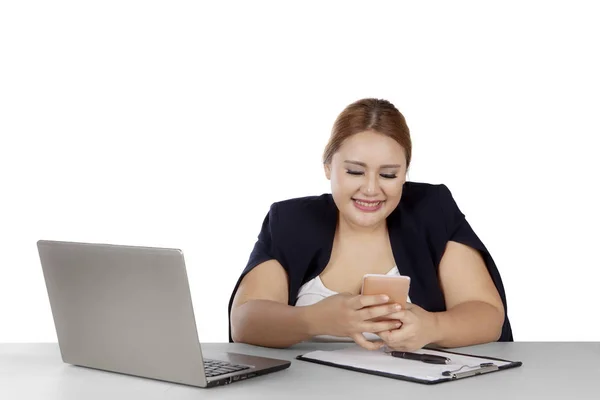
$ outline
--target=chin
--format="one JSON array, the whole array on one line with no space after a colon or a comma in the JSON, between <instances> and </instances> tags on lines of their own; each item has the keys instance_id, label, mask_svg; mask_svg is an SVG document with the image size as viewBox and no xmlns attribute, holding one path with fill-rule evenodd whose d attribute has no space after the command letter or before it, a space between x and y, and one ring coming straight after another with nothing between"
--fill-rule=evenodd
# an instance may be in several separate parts
<instances>
[{"instance_id":1,"label":"chin","mask_svg":"<svg viewBox=\"0 0 600 400\"><path fill-rule=\"evenodd\" d=\"M355 225L367 228L374 226L380 223L386 219L386 214L383 212L379 213L370 215L366 215L358 211L358 214L354 209L351 215L351 220Z\"/></svg>"},{"instance_id":2,"label":"chin","mask_svg":"<svg viewBox=\"0 0 600 400\"><path fill-rule=\"evenodd\" d=\"M357 220L353 221L356 227L357 226L363 228L371 228L376 226L382 222L382 220L372 221L366 223L362 221L355 221Z\"/></svg>"}]
</instances>

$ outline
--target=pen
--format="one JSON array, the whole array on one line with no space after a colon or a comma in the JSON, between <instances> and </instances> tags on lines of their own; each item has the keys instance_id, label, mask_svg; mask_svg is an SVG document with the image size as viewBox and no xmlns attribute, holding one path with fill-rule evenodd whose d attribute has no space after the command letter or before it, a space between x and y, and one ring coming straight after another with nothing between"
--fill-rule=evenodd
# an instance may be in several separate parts
<instances>
[{"instance_id":1,"label":"pen","mask_svg":"<svg viewBox=\"0 0 600 400\"><path fill-rule=\"evenodd\" d=\"M397 351L392 351L391 354L394 357L412 360L419 361L432 364L446 364L450 363L450 359L446 357L434 355L405 352Z\"/></svg>"}]
</instances>

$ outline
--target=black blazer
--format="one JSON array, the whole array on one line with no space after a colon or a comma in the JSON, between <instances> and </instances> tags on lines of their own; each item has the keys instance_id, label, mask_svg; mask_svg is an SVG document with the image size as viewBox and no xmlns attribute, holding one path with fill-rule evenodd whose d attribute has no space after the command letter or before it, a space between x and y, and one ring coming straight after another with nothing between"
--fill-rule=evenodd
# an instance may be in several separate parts
<instances>
[{"instance_id":1,"label":"black blazer","mask_svg":"<svg viewBox=\"0 0 600 400\"><path fill-rule=\"evenodd\" d=\"M391 245L396 264L400 274L411 277L409 294L411 301L428 311L435 312L446 311L445 302L438 280L438 267L448 241L455 241L479 250L502 300L507 315L507 302L501 276L489 252L473 230L456 204L448 188L444 185L405 182L399 206L387 217L387 222ZM338 215L338 210L330 193L317 196L303 197L273 203L265 219L247 264L235 286L229 302L229 341L232 342L230 317L233 300L242 278L257 265L271 259L277 260L287 272L289 279L289 305L294 305L299 289L303 284L319 275L327 265L331 254ZM513 341L511 326L506 316L499 341Z\"/></svg>"}]
</instances>

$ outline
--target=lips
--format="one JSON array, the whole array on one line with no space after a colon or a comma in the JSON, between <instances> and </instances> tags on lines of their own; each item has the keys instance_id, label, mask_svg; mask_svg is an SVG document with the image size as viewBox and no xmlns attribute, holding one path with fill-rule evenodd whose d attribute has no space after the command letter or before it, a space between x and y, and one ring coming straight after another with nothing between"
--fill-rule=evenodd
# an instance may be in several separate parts
<instances>
[{"instance_id":1,"label":"lips","mask_svg":"<svg viewBox=\"0 0 600 400\"><path fill-rule=\"evenodd\" d=\"M356 199L352 199L355 206L356 207L360 210L366 212L371 212L379 210L382 206L382 204L386 201L384 200L368 200Z\"/></svg>"},{"instance_id":2,"label":"lips","mask_svg":"<svg viewBox=\"0 0 600 400\"><path fill-rule=\"evenodd\" d=\"M368 201L356 199L353 199L355 202L362 206L369 207L375 207L381 204L384 201Z\"/></svg>"}]
</instances>

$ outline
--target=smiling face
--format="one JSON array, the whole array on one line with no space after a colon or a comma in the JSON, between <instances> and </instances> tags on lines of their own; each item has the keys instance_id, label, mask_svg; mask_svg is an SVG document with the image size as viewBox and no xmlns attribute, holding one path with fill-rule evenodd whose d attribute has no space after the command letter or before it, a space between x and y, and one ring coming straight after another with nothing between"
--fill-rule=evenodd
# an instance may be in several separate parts
<instances>
[{"instance_id":1,"label":"smiling face","mask_svg":"<svg viewBox=\"0 0 600 400\"><path fill-rule=\"evenodd\" d=\"M330 163L325 165L325 172L327 177L331 182L332 195L342 218L352 226L366 228L376 227L385 220L398 205L401 198L403 185L406 179L406 156L404 150L400 144L390 137L371 131L365 131L348 137L333 156Z\"/></svg>"}]
</instances>

